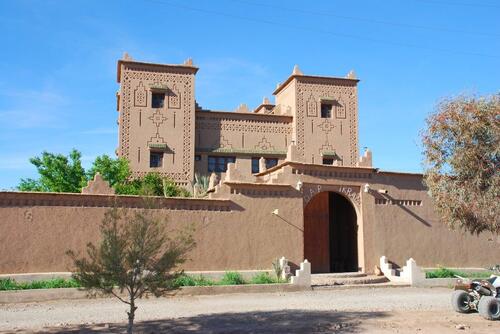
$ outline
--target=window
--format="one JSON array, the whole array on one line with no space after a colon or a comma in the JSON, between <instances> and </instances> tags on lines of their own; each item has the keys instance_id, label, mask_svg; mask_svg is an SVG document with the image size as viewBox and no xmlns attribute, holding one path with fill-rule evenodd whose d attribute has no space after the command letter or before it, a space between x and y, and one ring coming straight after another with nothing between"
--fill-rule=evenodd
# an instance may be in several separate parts
<instances>
[{"instance_id":1,"label":"window","mask_svg":"<svg viewBox=\"0 0 500 334\"><path fill-rule=\"evenodd\" d=\"M273 167L277 165L278 163L278 159L276 158L266 158L266 169L272 168Z\"/></svg>"},{"instance_id":2,"label":"window","mask_svg":"<svg viewBox=\"0 0 500 334\"><path fill-rule=\"evenodd\" d=\"M165 97L165 93L152 93L152 98L151 107L154 108L163 108L164 106Z\"/></svg>"},{"instance_id":3,"label":"window","mask_svg":"<svg viewBox=\"0 0 500 334\"><path fill-rule=\"evenodd\" d=\"M260 172L260 158L258 157L252 157L252 174L255 174Z\"/></svg>"},{"instance_id":4,"label":"window","mask_svg":"<svg viewBox=\"0 0 500 334\"><path fill-rule=\"evenodd\" d=\"M321 118L331 118L332 116L332 114L333 104L329 103L321 103Z\"/></svg>"},{"instance_id":5,"label":"window","mask_svg":"<svg viewBox=\"0 0 500 334\"><path fill-rule=\"evenodd\" d=\"M200 161L201 159L201 155L195 155L195 161Z\"/></svg>"},{"instance_id":6,"label":"window","mask_svg":"<svg viewBox=\"0 0 500 334\"><path fill-rule=\"evenodd\" d=\"M155 168L162 167L163 155L163 153L157 152L150 152L150 166L151 168Z\"/></svg>"},{"instance_id":7,"label":"window","mask_svg":"<svg viewBox=\"0 0 500 334\"><path fill-rule=\"evenodd\" d=\"M333 165L334 159L332 158L323 158L323 164L326 165Z\"/></svg>"},{"instance_id":8,"label":"window","mask_svg":"<svg viewBox=\"0 0 500 334\"><path fill-rule=\"evenodd\" d=\"M236 159L235 157L213 156L209 156L208 159L208 172L226 172L228 163L233 163L237 160Z\"/></svg>"},{"instance_id":9,"label":"window","mask_svg":"<svg viewBox=\"0 0 500 334\"><path fill-rule=\"evenodd\" d=\"M258 157L253 157L252 160L252 172L253 174L261 172L260 171L260 158ZM278 164L278 159L276 158L266 158L265 161L266 169L272 168Z\"/></svg>"}]
</instances>

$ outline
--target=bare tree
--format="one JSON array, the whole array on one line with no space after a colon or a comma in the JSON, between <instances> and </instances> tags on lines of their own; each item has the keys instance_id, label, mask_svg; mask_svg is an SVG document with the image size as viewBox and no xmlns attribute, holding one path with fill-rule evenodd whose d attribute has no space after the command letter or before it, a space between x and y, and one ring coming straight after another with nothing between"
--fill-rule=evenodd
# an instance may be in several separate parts
<instances>
[{"instance_id":1,"label":"bare tree","mask_svg":"<svg viewBox=\"0 0 500 334\"><path fill-rule=\"evenodd\" d=\"M480 98L463 96L445 100L438 104L435 112L427 120L427 128L423 135L424 153L426 160L424 180L434 201L442 220L452 227L459 227L476 234L486 231L500 234L500 94Z\"/></svg>"},{"instance_id":2,"label":"bare tree","mask_svg":"<svg viewBox=\"0 0 500 334\"><path fill-rule=\"evenodd\" d=\"M132 333L137 299L149 294L159 297L176 288L173 283L176 278L183 273L178 266L186 261L186 255L195 245L192 236L192 230L188 228L179 232L173 237L169 237L166 228L165 221L158 219L147 209L136 211L131 214L115 207L107 211L100 227L101 239L99 246L87 243L87 256L79 258L73 250L66 253L73 259L75 269L72 277L92 294L99 293L113 295L124 303L129 305L127 333Z\"/></svg>"}]
</instances>

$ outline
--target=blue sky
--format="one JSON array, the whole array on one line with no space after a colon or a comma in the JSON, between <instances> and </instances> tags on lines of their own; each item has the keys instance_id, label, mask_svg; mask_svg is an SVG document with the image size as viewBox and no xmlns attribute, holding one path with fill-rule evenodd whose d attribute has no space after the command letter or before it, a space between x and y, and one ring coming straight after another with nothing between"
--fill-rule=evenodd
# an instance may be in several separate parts
<instances>
[{"instance_id":1,"label":"blue sky","mask_svg":"<svg viewBox=\"0 0 500 334\"><path fill-rule=\"evenodd\" d=\"M419 132L424 126L424 119L440 98L463 93L490 94L500 90L500 3L492 0L321 1L293 1L237 0L195 1L191 0L81 1L46 0L1 0L0 5L0 135L0 190L16 187L20 178L35 177L37 172L27 159L45 150L67 154L73 147L82 151L85 167L99 154L113 154L117 144L115 93L118 88L116 81L116 62L126 50L136 60L171 63L181 63L190 56L200 68L196 80L196 99L204 108L232 110L242 102L254 107L291 73L294 64L298 64L305 74L343 76L353 68L360 79L359 94L360 147L371 147L375 165L381 169L416 172L421 171L421 148L419 144Z\"/></svg>"}]
</instances>

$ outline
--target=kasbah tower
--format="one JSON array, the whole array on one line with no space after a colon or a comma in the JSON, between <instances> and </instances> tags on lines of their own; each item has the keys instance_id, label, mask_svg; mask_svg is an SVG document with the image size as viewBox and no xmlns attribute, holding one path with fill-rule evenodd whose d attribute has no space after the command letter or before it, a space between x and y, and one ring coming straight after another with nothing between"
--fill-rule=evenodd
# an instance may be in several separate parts
<instances>
[{"instance_id":1,"label":"kasbah tower","mask_svg":"<svg viewBox=\"0 0 500 334\"><path fill-rule=\"evenodd\" d=\"M128 159L134 176L142 176L152 170L172 179L180 185L189 188L193 181L195 174L208 175L215 173L223 177L229 163L234 162L239 171L248 181L252 181L252 175L273 167L285 161L288 155L295 161L311 164L341 166L371 166L371 152L367 152L364 158L358 160L358 125L357 80L353 72L342 78L304 75L296 65L291 75L274 90L275 104L264 98L263 103L251 111L244 103L232 112L206 110L197 104L195 96L195 77L198 69L189 58L183 65L158 64L135 61L126 54L118 63L117 78L120 88L117 94L117 106L119 113L119 143L117 155Z\"/></svg>"}]
</instances>

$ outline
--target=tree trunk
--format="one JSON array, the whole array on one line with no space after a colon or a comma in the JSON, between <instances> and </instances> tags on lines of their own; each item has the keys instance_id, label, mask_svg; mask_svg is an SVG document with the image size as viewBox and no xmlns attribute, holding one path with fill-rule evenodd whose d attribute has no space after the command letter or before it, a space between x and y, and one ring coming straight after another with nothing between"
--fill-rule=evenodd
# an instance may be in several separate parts
<instances>
[{"instance_id":1,"label":"tree trunk","mask_svg":"<svg viewBox=\"0 0 500 334\"><path fill-rule=\"evenodd\" d=\"M135 305L135 302L132 298L130 305L130 310L131 311L127 312L128 316L128 323L127 330L127 334L133 334L133 325L135 314L135 312L137 308Z\"/></svg>"}]
</instances>

